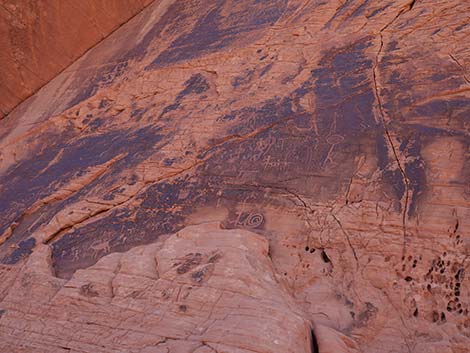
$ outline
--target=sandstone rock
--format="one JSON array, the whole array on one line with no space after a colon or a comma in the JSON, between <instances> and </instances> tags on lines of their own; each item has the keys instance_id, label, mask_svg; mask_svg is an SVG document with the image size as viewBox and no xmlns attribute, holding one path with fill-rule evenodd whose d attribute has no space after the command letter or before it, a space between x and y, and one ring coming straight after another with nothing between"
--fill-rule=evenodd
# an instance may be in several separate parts
<instances>
[{"instance_id":1,"label":"sandstone rock","mask_svg":"<svg viewBox=\"0 0 470 353\"><path fill-rule=\"evenodd\" d=\"M42 245L38 247L28 261L0 304L3 311L0 320L1 350L7 352L17 352L23 349L30 352L57 352L61 351L102 352L310 352L311 326L282 284L276 279L268 252L268 242L263 237L245 230L220 230L210 224L186 228L163 242L134 248L125 253L107 255L87 270L80 270L68 281L57 279L51 272L49 247Z\"/></svg>"},{"instance_id":2,"label":"sandstone rock","mask_svg":"<svg viewBox=\"0 0 470 353\"><path fill-rule=\"evenodd\" d=\"M31 0L1 0L0 5L0 75L0 86L0 119L13 108L53 78L61 71L71 64L87 50L92 47L149 4L152 0L83 0L79 1L65 0L36 1Z\"/></svg>"},{"instance_id":3,"label":"sandstone rock","mask_svg":"<svg viewBox=\"0 0 470 353\"><path fill-rule=\"evenodd\" d=\"M18 352L21 332L34 332L22 341L31 349L48 349L57 343L51 332L64 332L64 348L95 352L99 339L107 343L99 349L158 351L152 344L161 343L159 350L188 351L309 351L307 332L312 323L320 352L467 352L470 345L470 289L468 277L470 233L469 117L470 109L468 26L469 3L460 1L312 1L290 0L198 1L157 1L94 48L3 119L0 128L0 251L3 304L17 309L2 315L3 334ZM174 307L163 316L158 292L138 303L125 298L129 291L144 290L157 280L171 290L176 278L185 286L193 280L188 273L179 275L171 271L171 260L181 250L181 261L197 262L216 284L194 299L197 311L190 305L184 315ZM205 259L185 259L191 246L215 249L225 233L207 224L218 224L230 234L244 234L255 243L224 257L235 270L227 274ZM207 328L210 346L194 346L194 331L214 299L219 288L234 288L245 296L241 307L231 307L224 301L224 324ZM29 264L50 248L51 265L41 261L44 272L32 274ZM123 310L157 310L149 325L140 314L123 318ZM178 232L190 225L204 225L200 238L187 238ZM44 310L32 305L24 282L47 306ZM244 345L219 339L227 330ZM273 347L270 331L279 335L283 350ZM41 331L37 316L47 316L47 330ZM282 317L293 324L282 335ZM148 255L157 260L158 279ZM16 311L24 303L25 318ZM269 321L262 310L274 311ZM87 328L81 315L92 318ZM250 322L249 311L260 319ZM96 326L108 330L96 335Z\"/></svg>"}]
</instances>

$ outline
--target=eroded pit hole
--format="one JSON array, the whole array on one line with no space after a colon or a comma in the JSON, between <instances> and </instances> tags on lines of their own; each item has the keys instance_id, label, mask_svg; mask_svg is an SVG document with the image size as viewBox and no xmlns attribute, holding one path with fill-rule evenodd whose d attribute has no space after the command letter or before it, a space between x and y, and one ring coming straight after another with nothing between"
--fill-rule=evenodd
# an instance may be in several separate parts
<instances>
[{"instance_id":1,"label":"eroded pit hole","mask_svg":"<svg viewBox=\"0 0 470 353\"><path fill-rule=\"evenodd\" d=\"M322 260L326 263L331 263L331 260L330 259L324 250L322 250L321 254Z\"/></svg>"},{"instance_id":2,"label":"eroded pit hole","mask_svg":"<svg viewBox=\"0 0 470 353\"><path fill-rule=\"evenodd\" d=\"M313 327L310 331L310 337L311 349L311 353L319 353L319 351L318 342L314 332Z\"/></svg>"}]
</instances>

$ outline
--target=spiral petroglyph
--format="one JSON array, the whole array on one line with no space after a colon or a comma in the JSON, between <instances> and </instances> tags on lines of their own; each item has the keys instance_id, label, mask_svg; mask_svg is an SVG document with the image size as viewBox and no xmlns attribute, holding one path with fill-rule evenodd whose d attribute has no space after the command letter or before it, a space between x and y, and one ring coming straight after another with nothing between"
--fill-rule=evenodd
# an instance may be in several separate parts
<instances>
[{"instance_id":1,"label":"spiral petroglyph","mask_svg":"<svg viewBox=\"0 0 470 353\"><path fill-rule=\"evenodd\" d=\"M253 212L246 214L242 214L240 218L239 217L238 225L248 228L257 228L261 226L264 222L264 216L260 213Z\"/></svg>"}]
</instances>

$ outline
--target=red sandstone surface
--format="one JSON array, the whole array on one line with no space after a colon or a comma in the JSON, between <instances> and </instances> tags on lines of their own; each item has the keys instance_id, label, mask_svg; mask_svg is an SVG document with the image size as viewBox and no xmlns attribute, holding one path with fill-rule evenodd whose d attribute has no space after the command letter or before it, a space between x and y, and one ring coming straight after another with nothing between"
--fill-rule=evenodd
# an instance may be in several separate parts
<instances>
[{"instance_id":1,"label":"red sandstone surface","mask_svg":"<svg viewBox=\"0 0 470 353\"><path fill-rule=\"evenodd\" d=\"M469 2L459 0L373 1L242 0L185 1L166 0L154 2L96 46L0 121L0 352L279 353L345 352L468 353L470 345L470 137L470 91Z\"/></svg>"},{"instance_id":2,"label":"red sandstone surface","mask_svg":"<svg viewBox=\"0 0 470 353\"><path fill-rule=\"evenodd\" d=\"M77 59L87 50L95 45L153 1L151 0L0 0L0 120L16 106L34 93Z\"/></svg>"}]
</instances>

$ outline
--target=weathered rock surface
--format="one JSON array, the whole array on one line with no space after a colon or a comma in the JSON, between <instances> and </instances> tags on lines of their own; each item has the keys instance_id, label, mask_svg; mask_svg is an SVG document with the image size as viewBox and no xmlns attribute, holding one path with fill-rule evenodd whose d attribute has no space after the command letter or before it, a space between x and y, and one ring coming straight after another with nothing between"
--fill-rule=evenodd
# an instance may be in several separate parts
<instances>
[{"instance_id":1,"label":"weathered rock surface","mask_svg":"<svg viewBox=\"0 0 470 353\"><path fill-rule=\"evenodd\" d=\"M127 252L108 255L86 270L80 270L68 281L54 277L50 261L50 250L45 244L38 247L18 275L6 271L2 283L1 352L29 352L198 352L311 352L311 326L274 273L268 254L269 244L263 237L245 230L219 230L217 224L187 228L161 243L137 247Z\"/></svg>"},{"instance_id":2,"label":"weathered rock surface","mask_svg":"<svg viewBox=\"0 0 470 353\"><path fill-rule=\"evenodd\" d=\"M470 289L468 277L470 258L470 135L470 49L465 40L470 34L468 1L297 1L157 1L93 49L1 121L0 134L0 258L4 265L1 274L17 287L41 253L50 248L52 273L47 274L51 285L32 299L27 289L3 289L2 336L9 337L32 331L27 321L5 308L14 293L25 306L24 315L34 318L42 300L51 307L48 329L60 313L72 319L77 311L96 319L96 310L104 310L91 332L107 329L116 333L115 321L135 323L133 315L116 319L114 302L97 289L98 295L74 305L66 305L86 279L101 288L120 260L148 252L158 265L172 262L163 249L178 238L178 256L185 257L194 240L168 236L190 225L215 222L226 230L248 230L267 240L273 269L258 245L247 246L246 252L258 259L235 276L252 276L256 288L270 288L280 303L268 326L280 330L279 313L292 323L278 342L292 352L303 351L310 323L314 327L321 352L467 352L470 345ZM252 321L242 315L257 348L237 344L223 348L190 346L200 339L167 335L188 344L188 350L286 352L269 346L273 342L261 327L250 329ZM177 331L194 333L206 309L192 311L188 304L187 319L161 318L162 322ZM95 344L83 326L74 326L76 345ZM246 284L233 282L234 276L213 276L226 286L241 291ZM262 290L249 301L253 312L264 305ZM24 343L47 337L48 330L34 329ZM147 278L130 282L131 291L144 288ZM215 250L219 232L213 229L197 231L213 237ZM108 334L103 349L119 349ZM10 339L11 350L19 350L21 339ZM238 248L223 257L243 257ZM228 315L242 309L224 307ZM120 293L115 302L130 300ZM213 274L226 270L215 265ZM64 296L52 295L51 286Z\"/></svg>"},{"instance_id":3,"label":"weathered rock surface","mask_svg":"<svg viewBox=\"0 0 470 353\"><path fill-rule=\"evenodd\" d=\"M71 64L86 51L153 1L151 0L54 0L43 1L30 0L0 0L0 119L13 108L53 78L61 71Z\"/></svg>"}]
</instances>

